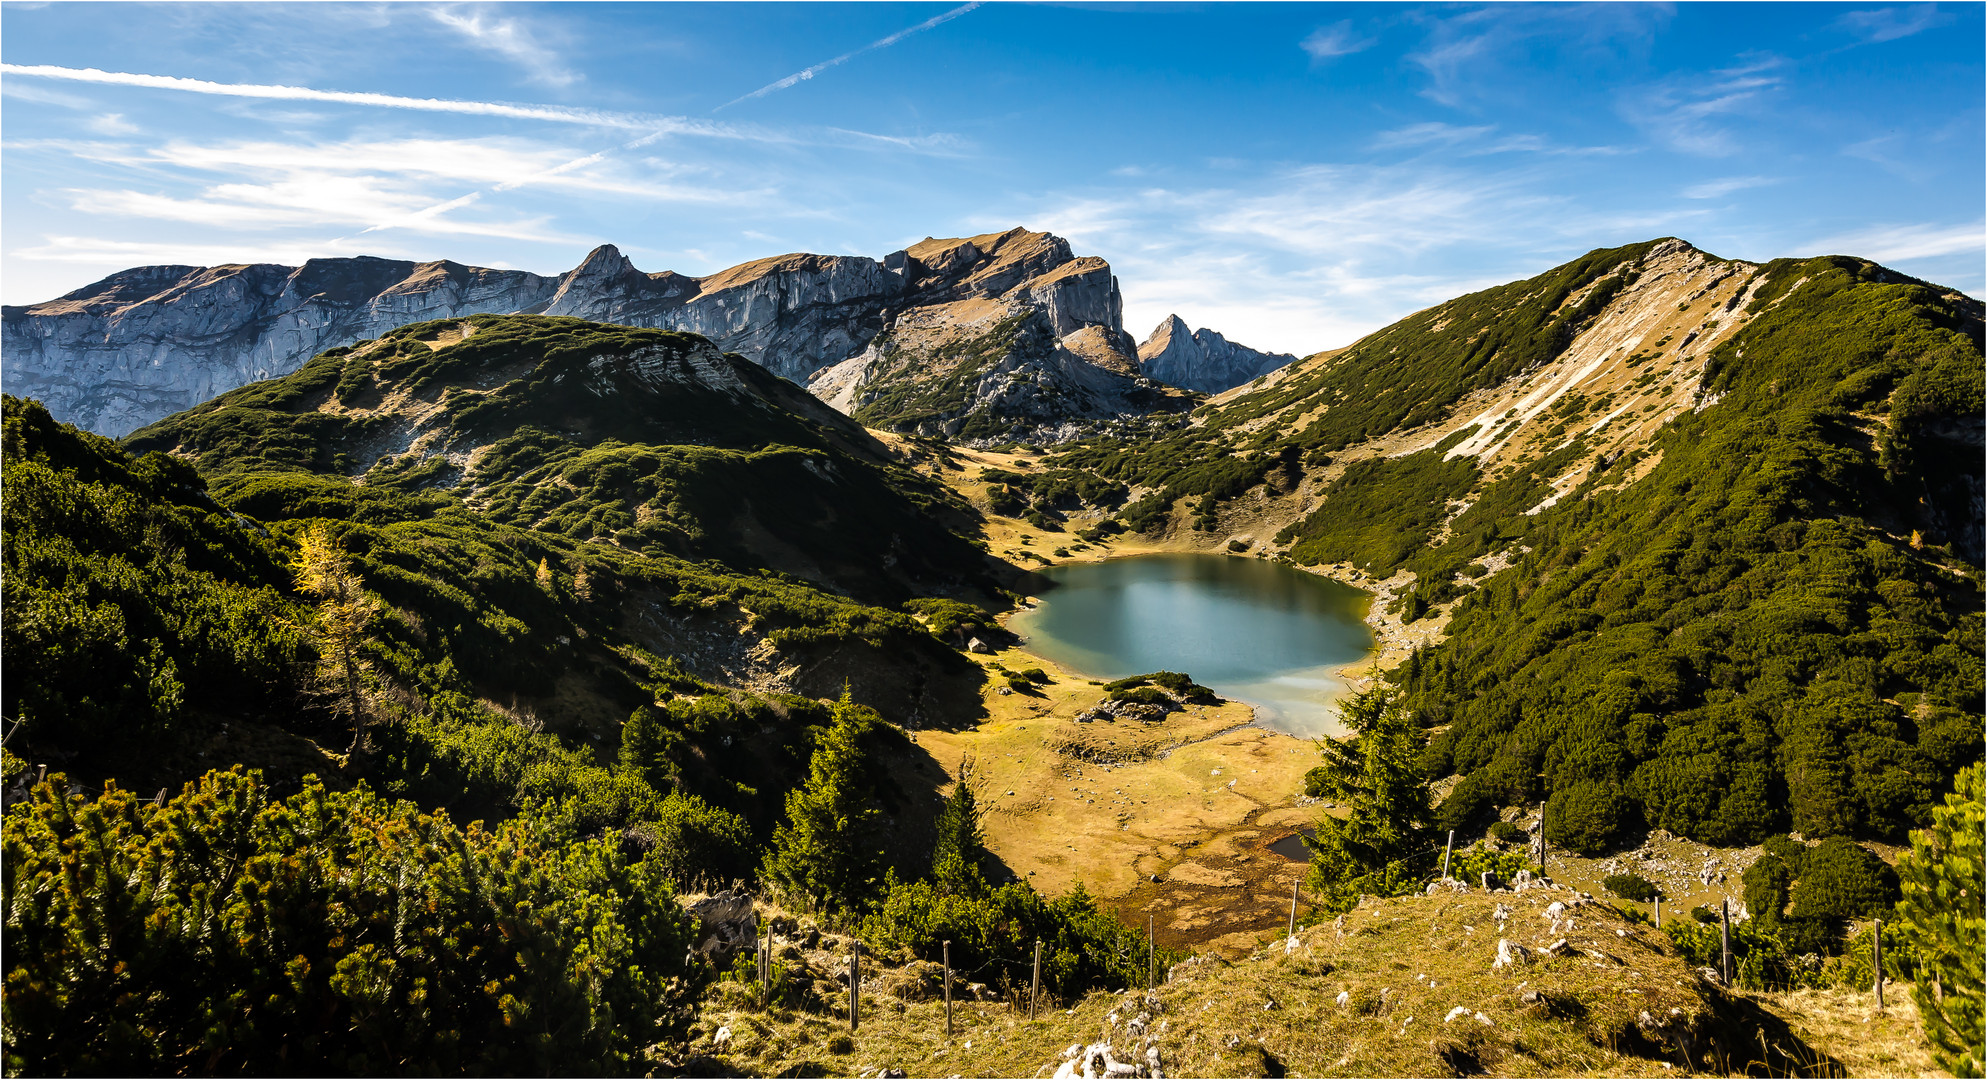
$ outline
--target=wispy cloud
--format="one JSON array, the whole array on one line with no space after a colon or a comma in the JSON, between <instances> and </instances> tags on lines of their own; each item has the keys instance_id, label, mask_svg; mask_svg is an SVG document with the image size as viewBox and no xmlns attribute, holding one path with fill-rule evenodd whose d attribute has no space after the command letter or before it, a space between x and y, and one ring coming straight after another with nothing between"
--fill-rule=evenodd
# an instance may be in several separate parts
<instances>
[{"instance_id":1,"label":"wispy cloud","mask_svg":"<svg viewBox=\"0 0 1987 1080\"><path fill-rule=\"evenodd\" d=\"M528 80L556 87L565 87L581 80L583 76L566 65L562 57L546 44L551 31L542 26L529 26L514 18L498 18L483 10L464 11L453 8L435 8L428 12L435 21L459 33L475 47L498 55L515 63Z\"/></svg>"},{"instance_id":2,"label":"wispy cloud","mask_svg":"<svg viewBox=\"0 0 1987 1080\"><path fill-rule=\"evenodd\" d=\"M1882 225L1828 237L1804 246L1802 250L1818 254L1847 254L1883 262L1890 262L1962 254L1979 256L1987 251L1987 220L1962 225L1946 225L1930 223Z\"/></svg>"},{"instance_id":3,"label":"wispy cloud","mask_svg":"<svg viewBox=\"0 0 1987 1080\"><path fill-rule=\"evenodd\" d=\"M1421 147L1431 145L1450 145L1479 138L1495 130L1495 125L1461 126L1438 122L1428 122L1415 124L1383 132L1376 136L1371 144L1374 149L1391 149Z\"/></svg>"},{"instance_id":4,"label":"wispy cloud","mask_svg":"<svg viewBox=\"0 0 1987 1080\"><path fill-rule=\"evenodd\" d=\"M1314 63L1321 63L1337 57L1356 53L1371 47L1377 43L1377 39L1364 36L1354 30L1349 19L1334 24L1319 27L1298 44L1311 57Z\"/></svg>"},{"instance_id":5,"label":"wispy cloud","mask_svg":"<svg viewBox=\"0 0 1987 1080\"><path fill-rule=\"evenodd\" d=\"M1950 21L1952 17L1941 12L1936 4L1927 3L1898 7L1889 7L1851 11L1836 19L1836 25L1868 42L1881 43L1910 36Z\"/></svg>"},{"instance_id":6,"label":"wispy cloud","mask_svg":"<svg viewBox=\"0 0 1987 1080\"><path fill-rule=\"evenodd\" d=\"M1454 150L1458 156L1476 156L1517 153L1563 156L1606 156L1629 152L1622 148L1610 146L1567 146L1536 134L1514 134L1490 139L1497 130L1497 125L1454 125L1441 122L1425 122L1388 130L1377 135L1369 145L1374 150L1408 149L1430 151Z\"/></svg>"},{"instance_id":7,"label":"wispy cloud","mask_svg":"<svg viewBox=\"0 0 1987 1080\"><path fill-rule=\"evenodd\" d=\"M760 98L811 79L821 72L844 63L868 52L891 46L911 35L940 25L982 6L984 0L973 1L901 31L894 33L869 44L785 77L717 107L714 112L748 100Z\"/></svg>"},{"instance_id":8,"label":"wispy cloud","mask_svg":"<svg viewBox=\"0 0 1987 1080\"><path fill-rule=\"evenodd\" d=\"M9 256L41 262L71 263L110 267L170 264L208 266L236 263L272 263L295 266L312 258L351 254L370 254L388 257L413 258L433 257L377 243L367 244L363 249L324 240L266 240L223 244L171 241L137 241L70 235L50 235L34 246L10 250Z\"/></svg>"},{"instance_id":9,"label":"wispy cloud","mask_svg":"<svg viewBox=\"0 0 1987 1080\"><path fill-rule=\"evenodd\" d=\"M1738 151L1739 143L1726 128L1727 121L1762 109L1766 97L1783 86L1785 62L1779 57L1761 56L1724 70L1682 73L1630 92L1621 102L1622 115L1669 149L1707 157L1727 156Z\"/></svg>"},{"instance_id":10,"label":"wispy cloud","mask_svg":"<svg viewBox=\"0 0 1987 1080\"><path fill-rule=\"evenodd\" d=\"M14 76L268 100L302 100L397 109L523 119L601 128L669 130L695 134L727 134L709 123L677 117L647 116L559 106L409 97L369 92L332 91L286 85L225 83L179 77L43 65L0 64L0 74Z\"/></svg>"},{"instance_id":11,"label":"wispy cloud","mask_svg":"<svg viewBox=\"0 0 1987 1080\"><path fill-rule=\"evenodd\" d=\"M445 139L411 138L310 145L276 141L210 142L177 141L140 150L114 143L14 144L16 150L57 149L83 159L119 165L154 179L154 187L90 187L51 192L79 213L250 233L300 229L367 234L397 230L420 235L495 238L538 244L583 244L589 239L554 226L551 211L526 212L487 196L529 186L568 192L594 200L611 199L653 205L768 206L779 196L764 185L688 184L670 177L666 166L609 161L604 153L575 155L571 149L520 138Z\"/></svg>"},{"instance_id":12,"label":"wispy cloud","mask_svg":"<svg viewBox=\"0 0 1987 1080\"><path fill-rule=\"evenodd\" d=\"M14 80L0 80L0 95L20 101L51 105L79 111L97 108L99 104L85 97L55 90L42 85Z\"/></svg>"},{"instance_id":13,"label":"wispy cloud","mask_svg":"<svg viewBox=\"0 0 1987 1080\"><path fill-rule=\"evenodd\" d=\"M1666 4L1588 4L1534 5L1509 4L1484 7L1447 17L1419 16L1430 28L1422 47L1405 58L1423 71L1429 82L1421 95L1452 108L1495 93L1514 81L1505 77L1506 70L1536 62L1535 51L1542 49L1591 55L1603 63L1613 63L1624 48L1640 47L1671 14Z\"/></svg>"},{"instance_id":14,"label":"wispy cloud","mask_svg":"<svg viewBox=\"0 0 1987 1080\"><path fill-rule=\"evenodd\" d=\"M1680 194L1685 199L1715 199L1738 191L1781 183L1779 178L1759 176L1735 176L1706 181L1687 187Z\"/></svg>"},{"instance_id":15,"label":"wispy cloud","mask_svg":"<svg viewBox=\"0 0 1987 1080\"><path fill-rule=\"evenodd\" d=\"M121 113L107 113L98 115L86 121L86 126L94 132L105 135L116 136L134 134L140 130L138 126L127 121Z\"/></svg>"},{"instance_id":16,"label":"wispy cloud","mask_svg":"<svg viewBox=\"0 0 1987 1080\"><path fill-rule=\"evenodd\" d=\"M1540 269L1591 246L1596 222L1569 199L1551 193L1547 182L1557 171L1540 163L1496 171L1470 170L1418 159L1402 164L1317 164L1250 174L1233 186L1193 188L1148 187L1101 192L1007 214L1069 237L1078 248L1108 257L1125 288L1125 324L1139 334L1172 313L1254 347L1302 354L1347 343L1426 304ZM996 227L990 215L968 224Z\"/></svg>"}]
</instances>

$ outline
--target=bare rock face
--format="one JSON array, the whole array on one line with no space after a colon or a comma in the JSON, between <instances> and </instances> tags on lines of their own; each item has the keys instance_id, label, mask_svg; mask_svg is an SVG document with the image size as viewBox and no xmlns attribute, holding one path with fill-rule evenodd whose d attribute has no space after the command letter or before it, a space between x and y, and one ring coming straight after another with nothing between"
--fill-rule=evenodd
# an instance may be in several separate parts
<instances>
[{"instance_id":1,"label":"bare rock face","mask_svg":"<svg viewBox=\"0 0 1987 1080\"><path fill-rule=\"evenodd\" d=\"M1162 322L1137 350L1142 372L1151 379L1206 393L1217 393L1248 382L1298 359L1290 354L1265 353L1228 341L1222 334L1206 328L1193 333L1176 314Z\"/></svg>"},{"instance_id":2,"label":"bare rock face","mask_svg":"<svg viewBox=\"0 0 1987 1080\"><path fill-rule=\"evenodd\" d=\"M802 383L811 372L860 351L881 327L881 312L904 288L902 279L873 259L798 254L753 261L701 279L668 272L642 274L610 244L597 249L563 279L543 313L620 324L694 332L709 338L724 351L740 353L783 377Z\"/></svg>"},{"instance_id":3,"label":"bare rock face","mask_svg":"<svg viewBox=\"0 0 1987 1080\"><path fill-rule=\"evenodd\" d=\"M147 267L124 271L51 302L5 309L0 323L0 356L8 393L41 399L57 419L117 436L252 381L289 373L320 351L371 337L408 323L467 314L509 312L540 304L555 292L556 280L518 271L489 270L448 262L424 263L362 258L313 260L295 268L267 264Z\"/></svg>"},{"instance_id":4,"label":"bare rock face","mask_svg":"<svg viewBox=\"0 0 1987 1080\"><path fill-rule=\"evenodd\" d=\"M39 398L57 418L109 435L121 435L246 383L289 373L323 350L372 338L409 323L487 313L522 312L697 333L797 384L814 383L819 396L848 412L889 397L862 418L895 427L887 383L900 387L952 371L962 342L1004 355L969 396L971 408L996 399L1007 404L980 413L1013 415L1033 431L1053 431L1066 421L1148 411L1171 401L1151 384L1122 322L1122 298L1108 262L1074 255L1064 238L1018 228L972 238L929 239L883 258L794 254L757 260L705 277L639 270L612 245L602 245L560 278L441 262L417 264L369 257L315 260L302 265L156 266L124 271L51 302L5 309L0 359L8 392ZM1016 348L994 349L989 334L1001 339Z\"/></svg>"},{"instance_id":5,"label":"bare rock face","mask_svg":"<svg viewBox=\"0 0 1987 1080\"><path fill-rule=\"evenodd\" d=\"M885 258L884 267L902 274L908 286L899 308L887 313L887 327L859 353L815 373L808 383L817 396L871 426L952 439L973 445L995 445L1012 440L1048 444L1082 436L1100 422L1128 415L1191 408L1193 398L1153 382L1140 372L1133 340L1122 330L1122 298L1107 262L1074 256L1063 238L1017 229L960 240L928 240Z\"/></svg>"}]
</instances>

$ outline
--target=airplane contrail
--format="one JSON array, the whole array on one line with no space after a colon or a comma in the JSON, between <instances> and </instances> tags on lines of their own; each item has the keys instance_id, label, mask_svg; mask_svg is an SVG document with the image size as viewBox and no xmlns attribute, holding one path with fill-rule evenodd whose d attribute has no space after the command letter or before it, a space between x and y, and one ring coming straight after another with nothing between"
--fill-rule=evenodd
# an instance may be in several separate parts
<instances>
[{"instance_id":1,"label":"airplane contrail","mask_svg":"<svg viewBox=\"0 0 1987 1080\"><path fill-rule=\"evenodd\" d=\"M503 117L589 126L653 131L659 129L717 134L709 125L679 117L649 117L559 106L409 97L371 92L332 91L286 85L225 83L179 77L43 65L0 64L0 74L87 83L170 90L211 95L266 99L317 101L412 110Z\"/></svg>"},{"instance_id":2,"label":"airplane contrail","mask_svg":"<svg viewBox=\"0 0 1987 1080\"><path fill-rule=\"evenodd\" d=\"M776 81L717 107L715 112L747 100L758 98L785 89L812 78L819 73L870 51L887 47L915 33L935 27L969 12L983 4L985 0L973 0L968 3L911 27L897 32L864 46Z\"/></svg>"}]
</instances>

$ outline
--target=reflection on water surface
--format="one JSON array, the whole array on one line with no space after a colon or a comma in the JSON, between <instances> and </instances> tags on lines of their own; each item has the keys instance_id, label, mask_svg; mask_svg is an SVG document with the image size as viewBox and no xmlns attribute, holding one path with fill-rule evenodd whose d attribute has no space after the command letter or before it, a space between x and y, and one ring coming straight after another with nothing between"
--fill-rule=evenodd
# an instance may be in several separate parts
<instances>
[{"instance_id":1,"label":"reflection on water surface","mask_svg":"<svg viewBox=\"0 0 1987 1080\"><path fill-rule=\"evenodd\" d=\"M1254 704L1262 723L1300 737L1340 733L1329 703L1345 690L1330 672L1369 653L1374 640L1363 620L1369 595L1344 584L1263 560L1203 555L1166 554L1044 568L1038 573L1055 584L1041 593L1039 607L1020 612L1007 624L1038 654L1096 678L1113 679L1156 670L1183 671L1222 694Z\"/></svg>"}]
</instances>

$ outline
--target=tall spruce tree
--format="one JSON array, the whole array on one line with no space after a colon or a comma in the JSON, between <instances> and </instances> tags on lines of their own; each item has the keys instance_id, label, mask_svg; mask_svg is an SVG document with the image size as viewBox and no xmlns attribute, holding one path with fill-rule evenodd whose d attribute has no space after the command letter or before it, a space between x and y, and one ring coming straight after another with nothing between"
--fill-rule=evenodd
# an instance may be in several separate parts
<instances>
[{"instance_id":1,"label":"tall spruce tree","mask_svg":"<svg viewBox=\"0 0 1987 1080\"><path fill-rule=\"evenodd\" d=\"M972 762L962 761L959 778L938 817L932 867L932 880L941 893L975 896L984 895L987 886L980 868L985 851L974 787Z\"/></svg>"},{"instance_id":2,"label":"tall spruce tree","mask_svg":"<svg viewBox=\"0 0 1987 1080\"><path fill-rule=\"evenodd\" d=\"M787 821L778 826L762 871L766 879L815 907L838 911L855 906L876 881L882 857L875 844L879 815L874 806L861 743L875 718L870 710L853 702L847 687L833 709L833 721L813 750L807 783L787 795Z\"/></svg>"},{"instance_id":3,"label":"tall spruce tree","mask_svg":"<svg viewBox=\"0 0 1987 1080\"><path fill-rule=\"evenodd\" d=\"M1430 835L1430 791L1419 760L1424 738L1395 691L1379 687L1344 700L1340 711L1352 737L1319 739L1323 763L1306 774L1306 792L1350 810L1346 816L1321 815L1315 835L1306 841L1313 853L1311 880L1319 886L1356 897L1360 892L1387 893L1411 874L1413 860L1427 851Z\"/></svg>"},{"instance_id":4,"label":"tall spruce tree","mask_svg":"<svg viewBox=\"0 0 1987 1080\"><path fill-rule=\"evenodd\" d=\"M1911 833L1912 850L1897 863L1902 895L1896 909L1904 934L1919 959L1913 993L1927 1039L1941 1067L1958 1077L1980 1077L1987 1066L1987 1031L1983 1031L1983 970L1987 970L1987 917L1982 914L1987 896L1987 865L1983 865L1983 848L1987 848L1987 828L1983 824L1983 766L1978 762L1959 772L1954 790L1934 812L1931 827Z\"/></svg>"}]
</instances>

